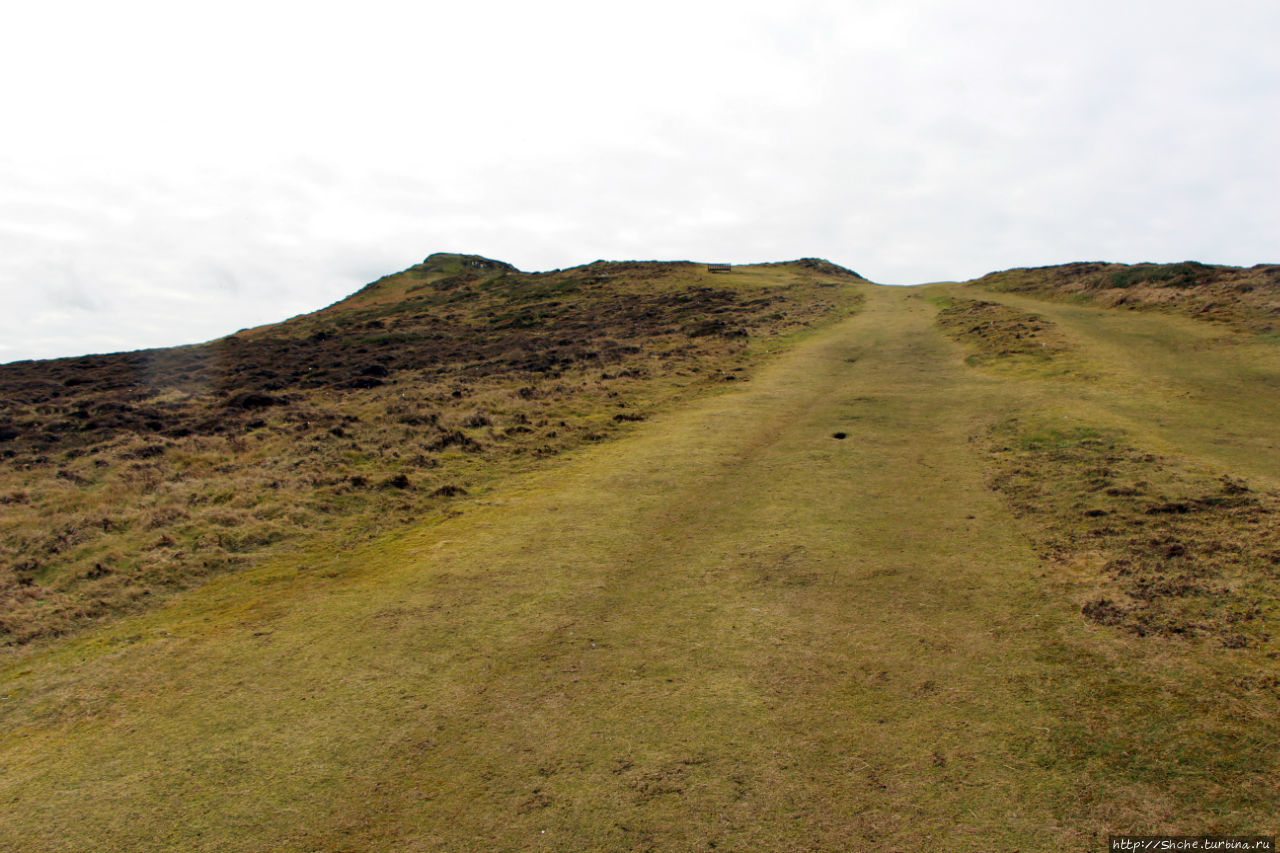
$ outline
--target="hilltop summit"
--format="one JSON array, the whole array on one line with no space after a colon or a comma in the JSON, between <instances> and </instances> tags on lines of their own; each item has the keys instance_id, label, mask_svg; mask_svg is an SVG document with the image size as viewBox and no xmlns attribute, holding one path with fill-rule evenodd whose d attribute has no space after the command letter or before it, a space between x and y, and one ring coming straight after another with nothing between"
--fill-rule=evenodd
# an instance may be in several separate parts
<instances>
[{"instance_id":1,"label":"hilltop summit","mask_svg":"<svg viewBox=\"0 0 1280 853\"><path fill-rule=\"evenodd\" d=\"M464 271L498 271L519 272L518 268L506 262L485 257L480 255L443 252L436 252L426 257L417 268L422 270L446 273L456 273Z\"/></svg>"}]
</instances>

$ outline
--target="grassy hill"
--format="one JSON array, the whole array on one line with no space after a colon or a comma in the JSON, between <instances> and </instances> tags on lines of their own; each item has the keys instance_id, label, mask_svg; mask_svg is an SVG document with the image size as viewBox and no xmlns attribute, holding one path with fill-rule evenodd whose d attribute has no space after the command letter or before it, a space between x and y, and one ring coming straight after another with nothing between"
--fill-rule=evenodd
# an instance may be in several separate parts
<instances>
[{"instance_id":1,"label":"grassy hill","mask_svg":"<svg viewBox=\"0 0 1280 853\"><path fill-rule=\"evenodd\" d=\"M1226 323L1236 328L1268 333L1280 332L1280 265L1264 264L1243 268L1187 261L1173 264L1151 264L1077 263L1037 268L1024 268L992 273L976 281L979 286L1000 292L1023 293L1086 304L1133 309L1171 310L1198 318Z\"/></svg>"},{"instance_id":2,"label":"grassy hill","mask_svg":"<svg viewBox=\"0 0 1280 853\"><path fill-rule=\"evenodd\" d=\"M1279 807L1280 618L1280 348L1267 328L1268 270L1224 271L1149 295L1181 273L1140 267L1011 271L964 284L885 288L819 260L738 268L722 275L693 264L613 263L531 275L477 256L435 255L322 311L195 348L4 366L5 653L0 666L0 848L20 850L1102 850L1108 833L1274 834Z\"/></svg>"},{"instance_id":3,"label":"grassy hill","mask_svg":"<svg viewBox=\"0 0 1280 853\"><path fill-rule=\"evenodd\" d=\"M483 490L494 477L625 429L659 407L745 376L767 347L796 331L846 315L857 298L838 286L858 276L818 260L752 267L714 276L694 263L597 263L569 270L531 274L479 256L436 254L405 271L385 277L325 310L198 346L1 365L0 383L0 643L13 647L149 604L165 593L240 568L325 530L361 539L446 509L458 496Z\"/></svg>"}]
</instances>

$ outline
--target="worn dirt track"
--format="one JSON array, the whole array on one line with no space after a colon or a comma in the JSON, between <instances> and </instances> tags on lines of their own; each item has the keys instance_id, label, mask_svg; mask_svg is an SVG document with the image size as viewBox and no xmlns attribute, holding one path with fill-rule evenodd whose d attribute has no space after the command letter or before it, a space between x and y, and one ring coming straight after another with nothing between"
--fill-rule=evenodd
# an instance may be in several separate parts
<instances>
[{"instance_id":1,"label":"worn dirt track","mask_svg":"<svg viewBox=\"0 0 1280 853\"><path fill-rule=\"evenodd\" d=\"M630 436L583 452L465 503L459 516L342 554L310 557L305 571L282 564L215 582L168 607L22 666L34 674L11 681L0 766L0 848L19 850L834 850L1090 849L1107 830L1162 802L1158 784L1141 804L1093 801L1080 766L1054 760L1055 713L1080 699L1068 651L1086 647L1105 659L1110 639L1042 585L1040 564L984 482L983 460L970 438L1022 399L1009 383L964 367L959 349L932 325L935 308L906 289L868 288L865 312L811 337L739 388L652 419Z\"/></svg>"}]
</instances>

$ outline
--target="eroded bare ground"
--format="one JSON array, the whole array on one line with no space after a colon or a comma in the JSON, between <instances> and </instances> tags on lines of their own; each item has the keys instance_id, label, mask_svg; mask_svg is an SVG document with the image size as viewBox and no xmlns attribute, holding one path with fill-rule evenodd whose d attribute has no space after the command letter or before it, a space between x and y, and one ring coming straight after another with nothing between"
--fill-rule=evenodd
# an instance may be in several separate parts
<instances>
[{"instance_id":1,"label":"eroded bare ground","mask_svg":"<svg viewBox=\"0 0 1280 853\"><path fill-rule=\"evenodd\" d=\"M334 527L367 537L392 524L417 519L500 472L607 436L667 401L747 375L755 361L749 343L835 318L851 311L857 297L839 285L862 280L850 271L816 260L761 267L757 280L705 275L705 267L678 263L600 263L552 273L522 273L506 264L472 256L434 255L422 264L380 280L328 310L197 346L0 365L0 644L12 645L62 633L215 573L249 565L279 545Z\"/></svg>"}]
</instances>

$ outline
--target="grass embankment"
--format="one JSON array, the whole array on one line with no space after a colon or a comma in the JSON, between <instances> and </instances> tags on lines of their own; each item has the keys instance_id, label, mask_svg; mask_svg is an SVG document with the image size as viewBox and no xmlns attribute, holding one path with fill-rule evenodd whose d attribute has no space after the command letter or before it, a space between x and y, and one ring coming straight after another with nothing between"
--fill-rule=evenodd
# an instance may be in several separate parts
<instances>
[{"instance_id":1,"label":"grass embankment","mask_svg":"<svg viewBox=\"0 0 1280 853\"><path fill-rule=\"evenodd\" d=\"M435 255L413 268L381 280L328 309L201 346L0 366L0 648L63 635L95 620L152 605L165 594L247 566L324 531L335 542L369 537L447 509L452 500L572 448L622 432L661 408L748 376L766 350L795 332L844 316L856 306L855 274L815 261L745 267L718 276L695 264L605 263L550 273L521 273L503 263L470 256Z\"/></svg>"},{"instance_id":2,"label":"grass embankment","mask_svg":"<svg viewBox=\"0 0 1280 853\"><path fill-rule=\"evenodd\" d=\"M947 289L958 297L982 296L1017 311L1040 314L1073 346L1078 363L1070 376L1086 376L1089 381L1073 383L1066 401L1099 413L1137 438L1147 450L1203 460L1221 473L1257 479L1271 489L1280 485L1280 434L1274 429L1280 386L1280 349L1269 335L1191 319L1176 312L1105 310L969 286Z\"/></svg>"},{"instance_id":3,"label":"grass embankment","mask_svg":"<svg viewBox=\"0 0 1280 853\"><path fill-rule=\"evenodd\" d=\"M1081 304L1174 313L1223 324L1229 327L1273 336L1280 331L1280 265L1261 264L1248 268L1190 262L1159 264L1076 263L1036 268L1020 268L987 274L973 283L996 292L1021 293Z\"/></svg>"},{"instance_id":4,"label":"grass embankment","mask_svg":"<svg viewBox=\"0 0 1280 853\"><path fill-rule=\"evenodd\" d=\"M1167 809L1148 804L1145 826L1166 831L1169 826L1272 829L1280 789L1265 770L1280 760L1280 726L1274 711L1280 694L1275 668L1280 617L1280 457L1273 432L1265 427L1280 404L1280 353L1258 336L1162 313L1138 315L985 292L1003 312L1018 316L1034 309L1039 325L1060 340L1075 369L1065 376L1048 363L1011 389L1023 397L1017 413L996 420L979 441L989 455L989 479L1040 554L1048 588L1077 605L1083 618L1134 638L1120 647L1124 653L1080 677L1100 699L1083 719L1064 728L1064 758L1074 752L1112 769L1115 778L1098 784L1111 797L1128 781L1167 785ZM981 355L980 363L1006 376L1010 365L1027 365L990 336L965 338L945 322L941 325ZM962 300L973 288L941 287L936 290ZM1116 676L1124 671L1137 680L1129 686Z\"/></svg>"},{"instance_id":5,"label":"grass embankment","mask_svg":"<svg viewBox=\"0 0 1280 853\"><path fill-rule=\"evenodd\" d=\"M934 306L911 291L866 286L866 311L801 343L745 385L656 415L621 440L582 447L555 463L454 503L454 517L332 554L288 556L214 581L155 611L34 652L3 672L0 845L29 850L748 850L1101 849L1108 832L1266 832L1280 806L1274 775L1279 746L1265 642L1228 647L1217 635L1146 635L1084 616L1081 589L1044 544L1063 530L1056 514L1069 508L1071 477L1049 481L1039 515L1017 510L988 481L1008 470L991 430L1015 430L1010 452L1036 454L1048 435L1083 453L1094 433L1125 428L1125 447L1159 443L1157 432L1129 430L1107 401L1123 395L1123 368L1064 323L1054 331L1099 373L1096 384L1022 367L1020 375L963 363L964 350L940 332Z\"/></svg>"}]
</instances>

